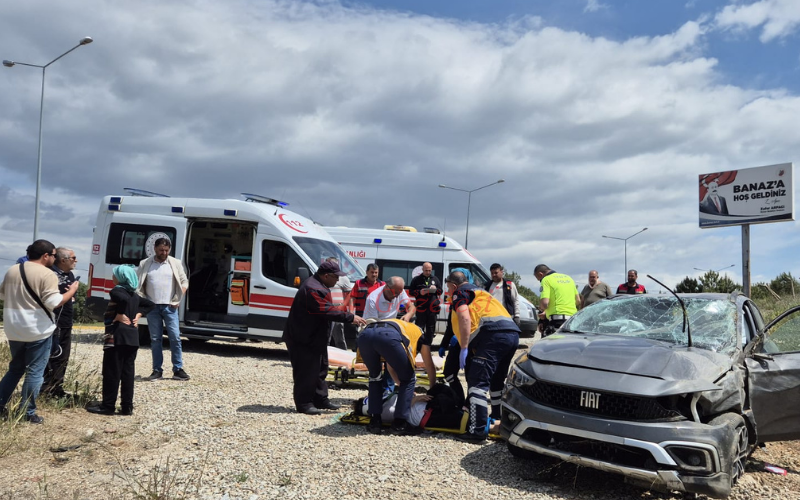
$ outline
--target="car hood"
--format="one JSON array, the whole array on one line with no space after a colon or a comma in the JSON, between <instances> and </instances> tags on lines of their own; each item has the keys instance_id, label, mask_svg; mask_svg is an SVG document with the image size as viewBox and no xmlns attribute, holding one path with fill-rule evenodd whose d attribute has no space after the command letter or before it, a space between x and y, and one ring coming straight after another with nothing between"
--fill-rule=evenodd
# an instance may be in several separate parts
<instances>
[{"instance_id":1,"label":"car hood","mask_svg":"<svg viewBox=\"0 0 800 500\"><path fill-rule=\"evenodd\" d=\"M731 369L733 362L730 356L699 348L692 348L646 339L615 336L576 334L555 334L536 343L529 349L528 358L537 378L565 384L642 394L643 392L655 394L681 393L721 389L714 383Z\"/></svg>"}]
</instances>

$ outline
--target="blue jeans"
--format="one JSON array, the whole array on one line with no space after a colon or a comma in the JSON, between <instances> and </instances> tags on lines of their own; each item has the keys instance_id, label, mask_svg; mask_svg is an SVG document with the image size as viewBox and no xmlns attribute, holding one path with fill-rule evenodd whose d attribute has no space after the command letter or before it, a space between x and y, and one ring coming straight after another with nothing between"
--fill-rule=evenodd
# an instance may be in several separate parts
<instances>
[{"instance_id":1,"label":"blue jeans","mask_svg":"<svg viewBox=\"0 0 800 500\"><path fill-rule=\"evenodd\" d=\"M24 408L26 415L31 416L36 414L36 407L35 400L39 393L43 380L44 372L50 355L52 336L48 338L33 342L8 341L11 355L8 371L0 382L0 407L5 407L13 392L23 375L26 375L22 387L20 408Z\"/></svg>"},{"instance_id":2,"label":"blue jeans","mask_svg":"<svg viewBox=\"0 0 800 500\"><path fill-rule=\"evenodd\" d=\"M163 361L163 349L162 344L163 334L162 319L166 328L171 351L171 359L173 367L173 372L182 369L182 346L180 336L178 307L174 308L168 305L164 305L158 304L147 315L148 324L151 342L151 348L153 364L153 370L161 372Z\"/></svg>"},{"instance_id":3,"label":"blue jeans","mask_svg":"<svg viewBox=\"0 0 800 500\"><path fill-rule=\"evenodd\" d=\"M383 365L381 361L381 356L394 369L400 381L396 406L394 415L395 419L408 420L416 380L414 369L411 365L402 336L399 331L390 326L372 326L365 329L359 336L357 340L359 351L363 360L369 371L369 389L368 410L369 416L382 415L382 398L383 388L382 377L387 375L382 373Z\"/></svg>"}]
</instances>

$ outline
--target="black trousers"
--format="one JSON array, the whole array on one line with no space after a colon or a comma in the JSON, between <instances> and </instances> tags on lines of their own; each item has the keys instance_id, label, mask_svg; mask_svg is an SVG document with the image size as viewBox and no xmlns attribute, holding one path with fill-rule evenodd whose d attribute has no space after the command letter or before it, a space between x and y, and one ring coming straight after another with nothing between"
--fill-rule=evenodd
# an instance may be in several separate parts
<instances>
[{"instance_id":1,"label":"black trousers","mask_svg":"<svg viewBox=\"0 0 800 500\"><path fill-rule=\"evenodd\" d=\"M443 374L445 382L449 385L460 401L465 401L465 396L464 390L458 375L460 368L460 363L459 359L460 353L460 346L457 344L450 347L446 356L443 368ZM468 372L471 359L471 353L469 353L465 365L465 374Z\"/></svg>"},{"instance_id":2,"label":"black trousers","mask_svg":"<svg viewBox=\"0 0 800 500\"><path fill-rule=\"evenodd\" d=\"M296 408L299 412L314 406L324 406L328 401L328 387L326 379L328 372L328 360L327 349L320 351L314 349L307 345L288 342L286 344L292 368L293 383L293 396Z\"/></svg>"},{"instance_id":3,"label":"black trousers","mask_svg":"<svg viewBox=\"0 0 800 500\"><path fill-rule=\"evenodd\" d=\"M421 344L430 346L431 345L435 335L436 322L438 317L438 313L432 312L421 312L417 311L415 318L415 323L422 331Z\"/></svg>"},{"instance_id":4,"label":"black trousers","mask_svg":"<svg viewBox=\"0 0 800 500\"><path fill-rule=\"evenodd\" d=\"M126 409L132 409L133 405L135 362L138 346L116 345L114 347L104 350L102 373L102 392L103 396L101 406L105 409L112 409L116 407L117 393L121 392L121 408Z\"/></svg>"},{"instance_id":5,"label":"black trousers","mask_svg":"<svg viewBox=\"0 0 800 500\"><path fill-rule=\"evenodd\" d=\"M50 394L57 395L64 392L63 385L71 351L72 333L72 327L67 328L59 328L56 332L58 336L53 338L53 350L57 352L59 350L56 345L60 346L61 354L57 357L51 357L45 370L44 379L41 392L45 394Z\"/></svg>"}]
</instances>

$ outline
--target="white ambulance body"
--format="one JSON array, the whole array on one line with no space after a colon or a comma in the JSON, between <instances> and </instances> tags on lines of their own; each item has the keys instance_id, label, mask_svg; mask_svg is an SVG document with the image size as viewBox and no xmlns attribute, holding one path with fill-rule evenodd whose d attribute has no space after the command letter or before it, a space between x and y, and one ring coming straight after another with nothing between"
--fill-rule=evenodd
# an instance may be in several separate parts
<instances>
[{"instance_id":1,"label":"white ambulance body","mask_svg":"<svg viewBox=\"0 0 800 500\"><path fill-rule=\"evenodd\" d=\"M326 232L336 240L359 265L364 270L371 262L379 266L379 279L384 280L392 276L401 276L408 286L413 276L414 269L429 261L432 265L434 274L444 282L445 277L456 268L468 268L472 274L475 284L481 287L491 279L490 274L476 258L453 239L440 234L438 230L426 228L423 233L407 226L385 226L393 229L376 229L337 227L325 227ZM530 302L520 296L520 316L523 332L530 334L535 333L538 320ZM437 332L443 333L446 326L446 317L448 306L443 299L443 305L437 326Z\"/></svg>"},{"instance_id":2,"label":"white ambulance body","mask_svg":"<svg viewBox=\"0 0 800 500\"><path fill-rule=\"evenodd\" d=\"M280 340L289 310L300 282L309 275L328 257L336 257L351 281L362 278L364 272L319 225L285 208L286 204L255 195L246 195L248 201L234 200L133 196L107 196L102 200L94 233L89 278L90 288L86 303L95 317L102 317L112 286L112 268L120 264L136 264L153 254L154 240L166 236L172 241L171 254L184 262L189 279L189 288L180 308L181 333L191 338L207 339L217 335L227 337ZM143 341L148 339L146 322L142 321L139 334Z\"/></svg>"}]
</instances>

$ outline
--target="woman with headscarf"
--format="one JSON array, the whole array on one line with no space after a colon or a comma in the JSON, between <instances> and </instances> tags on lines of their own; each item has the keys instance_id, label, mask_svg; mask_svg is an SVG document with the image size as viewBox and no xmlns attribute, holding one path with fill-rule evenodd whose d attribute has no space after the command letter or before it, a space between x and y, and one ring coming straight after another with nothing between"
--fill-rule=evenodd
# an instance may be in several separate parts
<instances>
[{"instance_id":1,"label":"woman with headscarf","mask_svg":"<svg viewBox=\"0 0 800 500\"><path fill-rule=\"evenodd\" d=\"M121 392L121 415L133 415L133 402L135 361L139 344L138 321L142 314L148 312L154 305L151 301L134 293L138 286L138 280L135 267L130 265L120 265L112 270L115 287L109 292L110 298L104 318L105 332L103 343L104 354L102 372L102 401L99 405L88 407L87 411L98 414L111 415L115 413L117 394Z\"/></svg>"}]
</instances>

